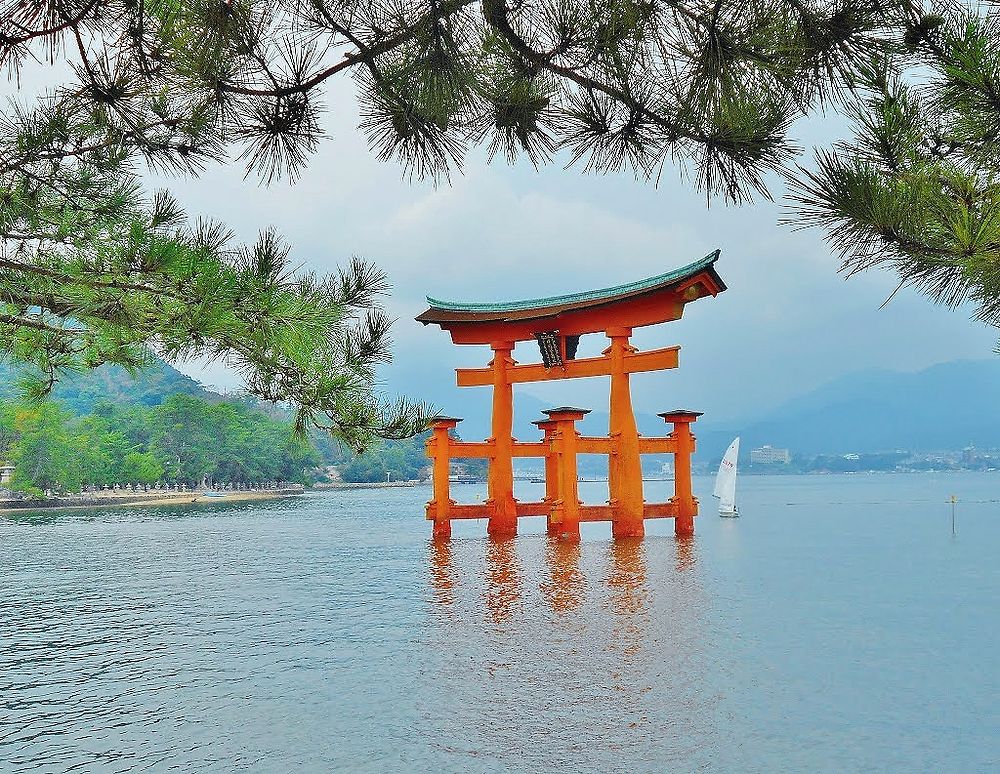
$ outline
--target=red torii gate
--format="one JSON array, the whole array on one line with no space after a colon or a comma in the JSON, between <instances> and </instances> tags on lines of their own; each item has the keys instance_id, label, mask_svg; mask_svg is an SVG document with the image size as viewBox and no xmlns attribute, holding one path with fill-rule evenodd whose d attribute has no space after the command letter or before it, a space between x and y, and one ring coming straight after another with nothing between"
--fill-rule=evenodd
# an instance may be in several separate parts
<instances>
[{"instance_id":1,"label":"red torii gate","mask_svg":"<svg viewBox=\"0 0 1000 774\"><path fill-rule=\"evenodd\" d=\"M533 300L497 303L446 302L427 297L430 307L415 319L448 330L454 343L489 345L495 354L486 368L457 370L457 386L493 386L492 436L484 442L461 442L449 437L459 418L437 416L427 447L433 462L433 498L427 507L427 518L434 521L434 537L450 537L452 519L488 518L488 533L499 537L516 535L518 516L546 515L549 533L566 540L578 540L580 521L611 521L614 537L642 537L645 518L674 518L677 535L691 534L698 501L692 495L690 459L696 444L689 425L701 414L681 409L660 414L673 430L667 437L642 437L638 434L630 396L629 374L677 368L679 346L640 352L628 342L634 328L680 319L686 303L727 289L715 269L719 250L699 261L666 274L607 289ZM590 412L568 406L546 411L547 419L536 422L544 436L538 442L517 442L513 437L513 384L593 376L611 377L609 433L608 437L581 437L574 424ZM488 458L488 498L484 504L456 504L449 496L449 463L453 457ZM609 501L607 505L582 505L577 492L577 455L581 453L609 454ZM644 502L640 454L672 453L675 461L675 493L667 503ZM541 502L517 502L513 490L513 457L544 457L546 494ZM600 357L575 359L580 335L603 332L611 342ZM517 364L510 355L517 341L538 340L543 363Z\"/></svg>"}]
</instances>

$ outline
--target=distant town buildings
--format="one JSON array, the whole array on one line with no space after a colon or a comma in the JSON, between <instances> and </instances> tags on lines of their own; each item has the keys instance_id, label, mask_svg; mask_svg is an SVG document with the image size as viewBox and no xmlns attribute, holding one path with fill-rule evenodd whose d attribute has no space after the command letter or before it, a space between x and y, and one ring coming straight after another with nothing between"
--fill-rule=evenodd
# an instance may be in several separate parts
<instances>
[{"instance_id":1,"label":"distant town buildings","mask_svg":"<svg viewBox=\"0 0 1000 774\"><path fill-rule=\"evenodd\" d=\"M791 460L791 456L789 450L784 448L778 448L767 445L758 448L752 449L750 453L750 459L751 465L758 464L789 464Z\"/></svg>"},{"instance_id":2,"label":"distant town buildings","mask_svg":"<svg viewBox=\"0 0 1000 774\"><path fill-rule=\"evenodd\" d=\"M900 449L878 452L842 452L823 454L795 452L766 445L749 451L751 464L740 470L748 474L793 474L820 473L825 474L882 472L913 473L958 470L968 470L1000 473L1000 447L974 447L970 445L962 449L944 450L914 450ZM706 458L699 462L698 473L715 476L719 463L718 458Z\"/></svg>"}]
</instances>

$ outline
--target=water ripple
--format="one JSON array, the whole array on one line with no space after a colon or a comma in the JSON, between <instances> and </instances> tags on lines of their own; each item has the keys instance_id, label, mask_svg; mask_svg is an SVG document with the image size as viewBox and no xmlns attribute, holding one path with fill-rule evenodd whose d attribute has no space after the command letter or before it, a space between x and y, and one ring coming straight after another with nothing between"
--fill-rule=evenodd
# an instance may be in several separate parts
<instances>
[{"instance_id":1,"label":"water ripple","mask_svg":"<svg viewBox=\"0 0 1000 774\"><path fill-rule=\"evenodd\" d=\"M429 540L415 490L320 495L289 503L20 516L0 522L0 770L7 772L449 771L576 770L611 772L901 769L988 770L997 715L997 623L987 610L1000 586L989 546L997 547L998 526L966 507L964 529L979 537L945 547L930 528L914 527L912 508L852 514L821 510L834 496L814 484L785 498L816 497L818 517L802 528L802 510L773 506L774 490L762 487L760 510L738 523L702 518L696 539L675 541L667 524L653 525L646 540L613 542L593 531L578 546L555 543L531 526L515 541L489 541L479 525L463 525L471 535L443 543ZM890 754L882 743L889 733L897 740ZM752 485L745 508L753 514Z\"/></svg>"}]
</instances>

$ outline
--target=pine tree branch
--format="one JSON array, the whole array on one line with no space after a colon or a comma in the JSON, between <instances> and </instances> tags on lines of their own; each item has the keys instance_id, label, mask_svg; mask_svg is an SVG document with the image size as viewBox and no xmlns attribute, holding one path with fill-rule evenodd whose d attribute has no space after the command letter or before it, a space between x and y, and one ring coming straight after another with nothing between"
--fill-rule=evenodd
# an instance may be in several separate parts
<instances>
[{"instance_id":1,"label":"pine tree branch","mask_svg":"<svg viewBox=\"0 0 1000 774\"><path fill-rule=\"evenodd\" d=\"M185 296L167 288L138 283L134 283L118 280L102 280L93 278L89 273L68 274L29 263L20 262L0 257L0 269L6 269L48 278L67 286L77 285L92 288L148 293L154 295L181 301L190 300Z\"/></svg>"},{"instance_id":2,"label":"pine tree branch","mask_svg":"<svg viewBox=\"0 0 1000 774\"><path fill-rule=\"evenodd\" d=\"M60 336L77 336L87 333L86 329L78 328L63 328L52 326L36 320L23 317L4 314L0 314L0 323L8 325L15 328L25 328L59 335Z\"/></svg>"},{"instance_id":3,"label":"pine tree branch","mask_svg":"<svg viewBox=\"0 0 1000 774\"><path fill-rule=\"evenodd\" d=\"M341 61L319 72L302 82L279 88L270 89L239 86L231 84L220 84L220 89L227 92L251 96L274 97L283 97L306 93L331 77L358 64L364 64L372 62L378 57L394 50L413 39L420 29L429 23L454 15L463 8L473 4L477 0L447 0L439 4L438 8L399 32L356 53L345 54Z\"/></svg>"},{"instance_id":4,"label":"pine tree branch","mask_svg":"<svg viewBox=\"0 0 1000 774\"><path fill-rule=\"evenodd\" d=\"M501 35L515 51L532 64L569 80L592 92L596 91L605 94L628 108L636 115L642 116L666 130L674 139L684 136L705 142L706 137L664 117L648 108L634 97L622 90L582 74L571 68L555 64L550 57L531 48L524 39L518 35L510 24L508 9L505 0L482 0L483 15L488 24Z\"/></svg>"},{"instance_id":5,"label":"pine tree branch","mask_svg":"<svg viewBox=\"0 0 1000 774\"><path fill-rule=\"evenodd\" d=\"M0 33L0 51L4 47L12 48L38 38L51 37L70 28L75 27L82 23L90 13L99 4L97 0L91 0L78 14L72 17L67 17L59 7L60 14L65 18L63 22L52 27L29 31L24 35L20 37L5 36Z\"/></svg>"}]
</instances>

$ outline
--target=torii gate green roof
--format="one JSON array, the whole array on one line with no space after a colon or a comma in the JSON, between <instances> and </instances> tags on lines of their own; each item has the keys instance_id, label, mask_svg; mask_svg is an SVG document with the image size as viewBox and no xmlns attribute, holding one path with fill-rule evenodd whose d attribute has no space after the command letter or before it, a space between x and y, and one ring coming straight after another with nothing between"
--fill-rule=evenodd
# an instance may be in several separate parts
<instances>
[{"instance_id":1,"label":"torii gate green roof","mask_svg":"<svg viewBox=\"0 0 1000 774\"><path fill-rule=\"evenodd\" d=\"M720 251L716 250L703 258L687 265L653 277L622 285L584 292L526 300L491 302L471 302L442 300L427 296L427 302L431 308L415 319L422 322L437 322L439 317L433 312L447 312L492 315L533 310L550 310L556 308L577 307L581 305L600 304L620 297L637 295L682 281L712 267L719 257ZM723 290L726 286L718 279Z\"/></svg>"}]
</instances>

